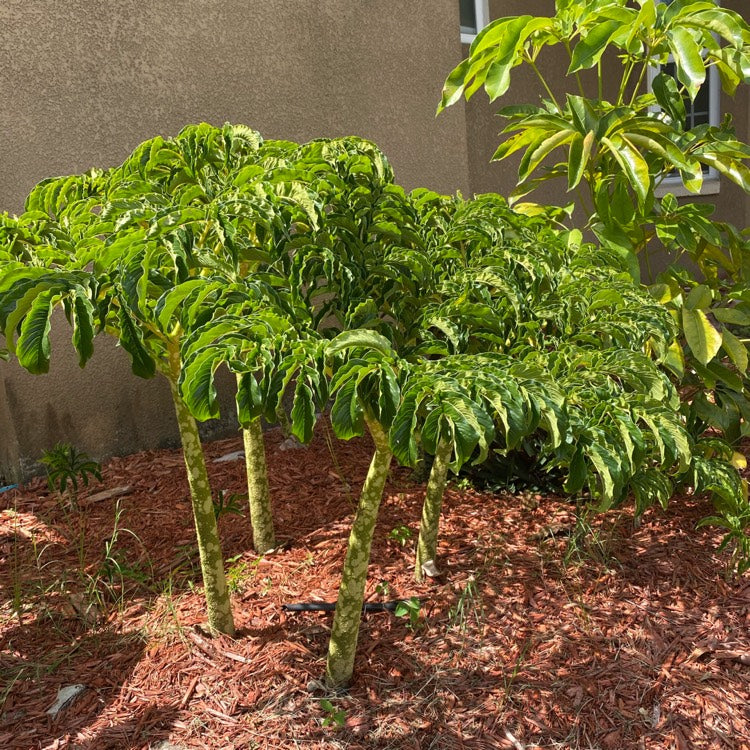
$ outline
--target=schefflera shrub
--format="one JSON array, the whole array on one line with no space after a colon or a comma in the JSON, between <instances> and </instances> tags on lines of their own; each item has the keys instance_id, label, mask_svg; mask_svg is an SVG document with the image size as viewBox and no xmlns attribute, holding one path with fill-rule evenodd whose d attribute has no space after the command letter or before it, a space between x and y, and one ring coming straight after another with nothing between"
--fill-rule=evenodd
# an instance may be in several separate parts
<instances>
[{"instance_id":1,"label":"schefflera shrub","mask_svg":"<svg viewBox=\"0 0 750 750\"><path fill-rule=\"evenodd\" d=\"M693 202L678 199L672 190L675 181L686 194L699 194L710 171L750 193L750 145L738 136L730 113L724 112L721 122L696 124L687 107L710 85L730 97L750 81L750 26L746 12L731 9L719 0L557 0L546 3L545 15L516 15L493 20L475 37L467 57L447 77L439 110L484 90L492 103L512 93L513 102L497 112L506 123L494 159L517 159L517 184L508 199L519 201L549 180L560 180L577 199L571 225L588 229L638 279L644 265L652 294L671 311L681 328L680 346L675 348L668 364L682 382L682 408L690 410L688 426L695 439L711 429L736 446L747 433L750 408L749 352L746 331L750 321L749 233L714 217L716 207L709 201ZM523 79L523 96L515 88L515 71L523 67L540 83L536 91ZM656 251L669 266L654 279L649 258ZM548 76L554 59L554 87ZM563 76L561 62L569 63Z\"/></svg>"},{"instance_id":2,"label":"schefflera shrub","mask_svg":"<svg viewBox=\"0 0 750 750\"><path fill-rule=\"evenodd\" d=\"M713 435L694 435L691 422L679 397L681 382L672 365L679 350L678 329L670 313L647 290L632 281L623 260L606 248L581 242L581 233L540 229L530 220L522 229L517 216L507 223L501 218L513 213L499 201L482 199L456 212L464 229L452 222L451 235L461 238L461 247L442 253L439 266L458 293L435 308L434 318L451 323L450 336L437 331L434 344L444 340L449 351L487 350L511 355L528 369L543 368L565 395L567 432L560 441L537 440L537 464L569 474L564 489L574 495L586 489L601 511L635 497L637 515L656 502L664 506L677 489L710 494L716 511L704 522L722 526L727 532L722 544L734 546L732 562L742 572L748 565L750 515L745 484L732 464L736 457L730 445ZM488 242L470 224L515 227ZM502 454L520 444L506 438L493 448ZM487 305L507 313L494 316L484 310Z\"/></svg>"}]
</instances>

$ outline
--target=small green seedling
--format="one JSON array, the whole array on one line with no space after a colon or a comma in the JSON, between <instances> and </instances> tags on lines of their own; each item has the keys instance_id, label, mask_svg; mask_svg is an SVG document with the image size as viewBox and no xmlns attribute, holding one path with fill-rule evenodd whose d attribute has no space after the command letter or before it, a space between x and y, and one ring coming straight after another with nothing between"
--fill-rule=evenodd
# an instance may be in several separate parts
<instances>
[{"instance_id":1,"label":"small green seedling","mask_svg":"<svg viewBox=\"0 0 750 750\"><path fill-rule=\"evenodd\" d=\"M388 581L383 580L378 583L376 587L376 591L378 595L382 596L383 598L387 598L390 592L390 585Z\"/></svg>"},{"instance_id":2,"label":"small green seedling","mask_svg":"<svg viewBox=\"0 0 750 750\"><path fill-rule=\"evenodd\" d=\"M477 587L477 580L472 574L468 579L464 587L461 591L457 602L455 606L450 608L448 618L450 628L454 627L465 633L472 621L478 626L482 624L484 616L484 609L482 604L481 595Z\"/></svg>"},{"instance_id":3,"label":"small green seedling","mask_svg":"<svg viewBox=\"0 0 750 750\"><path fill-rule=\"evenodd\" d=\"M217 494L217 498L212 500L214 513L216 520L225 515L236 515L243 516L241 509L240 501L244 500L246 503L247 496L240 493L233 493L229 494L223 490L219 490Z\"/></svg>"},{"instance_id":4,"label":"small green seedling","mask_svg":"<svg viewBox=\"0 0 750 750\"><path fill-rule=\"evenodd\" d=\"M396 616L408 618L407 626L410 630L415 631L421 628L425 624L420 616L420 609L421 605L419 599L415 597L411 597L410 599L404 600L398 603L394 612Z\"/></svg>"},{"instance_id":5,"label":"small green seedling","mask_svg":"<svg viewBox=\"0 0 750 750\"><path fill-rule=\"evenodd\" d=\"M110 584L118 583L123 586L126 579L140 585L144 584L149 579L147 574L139 563L132 563L128 561L126 551L117 547L123 533L132 537L139 544L143 546L141 539L131 530L120 524L123 513L119 500L115 507L115 514L112 534L103 543L103 560L97 572L96 578L105 581Z\"/></svg>"},{"instance_id":6,"label":"small green seedling","mask_svg":"<svg viewBox=\"0 0 750 750\"><path fill-rule=\"evenodd\" d=\"M40 460L47 468L48 483L51 490L58 492L60 498L67 497L73 507L77 507L78 492L80 485L87 487L91 476L102 482L101 468L100 464L83 451L78 451L72 444L58 443L55 447L45 452Z\"/></svg>"},{"instance_id":7,"label":"small green seedling","mask_svg":"<svg viewBox=\"0 0 750 750\"><path fill-rule=\"evenodd\" d=\"M396 541L403 547L411 540L413 533L411 529L403 524L393 528L389 534L389 539Z\"/></svg>"},{"instance_id":8,"label":"small green seedling","mask_svg":"<svg viewBox=\"0 0 750 750\"><path fill-rule=\"evenodd\" d=\"M240 593L245 589L249 581L255 577L257 573L259 564L263 560L263 556L259 556L255 561L246 561L242 559L242 555L238 555L226 560L230 565L226 574L227 585L231 593Z\"/></svg>"},{"instance_id":9,"label":"small green seedling","mask_svg":"<svg viewBox=\"0 0 750 750\"><path fill-rule=\"evenodd\" d=\"M454 484L456 489L462 491L467 491L473 489L473 484L470 478L465 476L463 476L455 479Z\"/></svg>"},{"instance_id":10,"label":"small green seedling","mask_svg":"<svg viewBox=\"0 0 750 750\"><path fill-rule=\"evenodd\" d=\"M327 699L321 699L319 702L321 709L326 712L326 715L322 722L323 727L330 726L334 724L342 728L346 722L346 711L338 709Z\"/></svg>"}]
</instances>

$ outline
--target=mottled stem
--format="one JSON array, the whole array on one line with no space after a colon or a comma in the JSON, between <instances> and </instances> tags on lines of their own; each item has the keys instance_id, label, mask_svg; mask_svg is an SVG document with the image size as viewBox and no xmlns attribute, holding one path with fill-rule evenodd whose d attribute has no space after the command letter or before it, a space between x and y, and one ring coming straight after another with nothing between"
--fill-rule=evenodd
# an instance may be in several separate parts
<instances>
[{"instance_id":1,"label":"mottled stem","mask_svg":"<svg viewBox=\"0 0 750 750\"><path fill-rule=\"evenodd\" d=\"M357 510L353 522L343 569L329 645L326 668L326 684L332 688L339 688L347 686L352 677L373 535L392 456L388 444L387 435L379 423L367 420L375 445L375 451L361 493Z\"/></svg>"},{"instance_id":2,"label":"mottled stem","mask_svg":"<svg viewBox=\"0 0 750 750\"><path fill-rule=\"evenodd\" d=\"M208 626L211 631L233 635L235 631L230 599L225 577L223 559L204 456L196 422L180 396L175 373L179 376L179 362L172 366L172 374L168 377L172 394L188 477L207 608Z\"/></svg>"},{"instance_id":3,"label":"mottled stem","mask_svg":"<svg viewBox=\"0 0 750 750\"><path fill-rule=\"evenodd\" d=\"M423 505L421 521L415 561L415 577L417 581L421 581L423 577L423 565L430 561L435 561L437 553L437 543L439 528L439 522L444 492L447 480L451 450L451 445L448 440L442 439L438 442L426 489L426 495Z\"/></svg>"},{"instance_id":4,"label":"mottled stem","mask_svg":"<svg viewBox=\"0 0 750 750\"><path fill-rule=\"evenodd\" d=\"M253 543L256 553L262 554L274 548L275 544L275 539L266 462L263 432L260 419L256 418L243 431L249 507L253 534Z\"/></svg>"},{"instance_id":5,"label":"mottled stem","mask_svg":"<svg viewBox=\"0 0 750 750\"><path fill-rule=\"evenodd\" d=\"M284 438L289 439L292 435L292 424L286 411L282 405L279 405L275 412L276 418Z\"/></svg>"}]
</instances>

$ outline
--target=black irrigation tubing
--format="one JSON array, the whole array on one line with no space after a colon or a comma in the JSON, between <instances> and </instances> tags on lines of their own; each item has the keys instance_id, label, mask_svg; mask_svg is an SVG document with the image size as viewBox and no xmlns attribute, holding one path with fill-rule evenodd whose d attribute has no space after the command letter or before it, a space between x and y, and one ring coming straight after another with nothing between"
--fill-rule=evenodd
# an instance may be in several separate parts
<instances>
[{"instance_id":1,"label":"black irrigation tubing","mask_svg":"<svg viewBox=\"0 0 750 750\"><path fill-rule=\"evenodd\" d=\"M301 603L291 603L282 605L282 610L290 612L321 611L330 612L335 611L336 602L303 602ZM401 599L387 602L366 602L362 604L362 612L372 612L395 611L399 604L410 605L415 599ZM416 599L421 607L421 600Z\"/></svg>"}]
</instances>

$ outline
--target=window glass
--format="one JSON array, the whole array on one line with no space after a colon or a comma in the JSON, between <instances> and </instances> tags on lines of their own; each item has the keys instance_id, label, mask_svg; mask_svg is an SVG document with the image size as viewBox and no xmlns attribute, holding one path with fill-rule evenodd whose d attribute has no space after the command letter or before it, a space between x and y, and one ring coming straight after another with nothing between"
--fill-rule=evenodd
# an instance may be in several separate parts
<instances>
[{"instance_id":1,"label":"window glass","mask_svg":"<svg viewBox=\"0 0 750 750\"><path fill-rule=\"evenodd\" d=\"M710 102L711 100L710 91L712 83L712 75L707 75L705 83L701 86L695 99L692 102L689 97L685 96L684 101L686 116L685 129L691 129L697 126L711 124L710 117ZM669 75L676 78L676 67L674 62L669 62L662 66L662 70Z\"/></svg>"},{"instance_id":2,"label":"window glass","mask_svg":"<svg viewBox=\"0 0 750 750\"><path fill-rule=\"evenodd\" d=\"M460 29L462 33L472 34L476 34L478 30L476 6L475 0L460 0Z\"/></svg>"}]
</instances>

